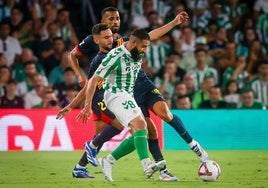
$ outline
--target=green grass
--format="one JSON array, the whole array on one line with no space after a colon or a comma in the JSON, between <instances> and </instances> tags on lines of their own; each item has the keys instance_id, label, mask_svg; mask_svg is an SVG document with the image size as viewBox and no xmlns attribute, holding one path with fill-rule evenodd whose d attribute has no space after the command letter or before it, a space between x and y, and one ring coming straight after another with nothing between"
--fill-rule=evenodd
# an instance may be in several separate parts
<instances>
[{"instance_id":1,"label":"green grass","mask_svg":"<svg viewBox=\"0 0 268 188\"><path fill-rule=\"evenodd\" d=\"M78 188L119 187L126 188L130 187L147 188L164 188L168 187L185 188L214 188L218 187L225 188L264 188L268 187L268 151L262 150L254 151L209 151L210 158L218 162L221 168L222 173L218 181L214 182L204 182L199 179L197 175L197 169L199 162L194 154L190 151L163 151L169 169L174 174L180 178L181 182L160 182L158 179L158 173L155 174L153 179L145 179L142 172L142 167L137 157L135 152L120 160L114 165L113 172L114 183L104 182L104 178L99 168L88 165L89 171L97 178L93 179L78 179L72 178L71 173L72 169L81 156L82 152L0 152L0 188L29 188L33 187L38 188L63 188L68 187L73 188L80 187ZM108 153L102 152L98 155L101 156Z\"/></svg>"}]
</instances>

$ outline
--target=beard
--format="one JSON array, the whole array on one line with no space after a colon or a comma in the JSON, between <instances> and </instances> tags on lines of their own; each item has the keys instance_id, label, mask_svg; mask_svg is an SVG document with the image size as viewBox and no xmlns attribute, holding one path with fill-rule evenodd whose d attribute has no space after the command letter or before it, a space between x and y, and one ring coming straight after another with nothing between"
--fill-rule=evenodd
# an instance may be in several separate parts
<instances>
[{"instance_id":1,"label":"beard","mask_svg":"<svg viewBox=\"0 0 268 188\"><path fill-rule=\"evenodd\" d=\"M135 48L134 48L131 50L130 51L132 58L134 61L138 61L141 60L143 53L140 53L137 48L136 46Z\"/></svg>"},{"instance_id":2,"label":"beard","mask_svg":"<svg viewBox=\"0 0 268 188\"><path fill-rule=\"evenodd\" d=\"M112 48L112 45L111 47L109 46L103 46L104 49L109 52Z\"/></svg>"}]
</instances>

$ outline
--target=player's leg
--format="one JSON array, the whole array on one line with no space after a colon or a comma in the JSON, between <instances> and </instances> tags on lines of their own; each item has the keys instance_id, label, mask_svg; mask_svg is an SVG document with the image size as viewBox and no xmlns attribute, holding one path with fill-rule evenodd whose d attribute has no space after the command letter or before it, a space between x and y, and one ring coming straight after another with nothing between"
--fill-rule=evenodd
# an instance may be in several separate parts
<instances>
[{"instance_id":1,"label":"player's leg","mask_svg":"<svg viewBox=\"0 0 268 188\"><path fill-rule=\"evenodd\" d=\"M208 155L198 142L194 140L185 127L183 123L179 117L171 113L167 105L164 101L158 101L154 103L152 107L153 111L162 119L175 129L175 130L183 139L197 155L201 161L207 160L208 159Z\"/></svg>"},{"instance_id":2,"label":"player's leg","mask_svg":"<svg viewBox=\"0 0 268 188\"><path fill-rule=\"evenodd\" d=\"M82 155L79 161L74 168L72 172L73 177L78 178L94 178L94 176L90 175L88 170L86 167L87 164L90 163L94 165L95 166L97 166L97 162L96 158L94 161L94 154L96 157L97 152L97 148L90 146L90 141L89 141L85 143L85 151ZM96 120L92 122L94 122L95 130L95 135L102 131L102 130L107 124L99 120Z\"/></svg>"},{"instance_id":3,"label":"player's leg","mask_svg":"<svg viewBox=\"0 0 268 188\"><path fill-rule=\"evenodd\" d=\"M149 150L153 157L156 163L161 162L167 163L165 161L160 148L158 140L158 136L156 127L154 123L150 117L145 117L146 123L147 123L148 135L148 142ZM179 181L179 179L170 172L167 168L166 164L160 169L160 173L159 178L161 181Z\"/></svg>"},{"instance_id":4,"label":"player's leg","mask_svg":"<svg viewBox=\"0 0 268 188\"><path fill-rule=\"evenodd\" d=\"M134 145L136 149L140 160L143 166L144 170L146 176L149 177L160 167L155 164L152 164L149 157L147 143L147 136L146 123L144 119L141 114L141 111L136 102L131 96L124 93L120 93L116 95L108 92L104 94L104 99L106 103L108 108L112 110L120 122L126 127L131 128L134 133L133 138ZM107 180L112 180L111 171L111 167L116 161L116 157L111 154L106 157L100 160L100 164L110 164L108 165L102 166L103 171ZM116 153L120 154L121 157L129 153L123 150L126 148L131 147L131 140L123 144L121 143L116 149ZM105 161L105 163L102 162Z\"/></svg>"}]
</instances>

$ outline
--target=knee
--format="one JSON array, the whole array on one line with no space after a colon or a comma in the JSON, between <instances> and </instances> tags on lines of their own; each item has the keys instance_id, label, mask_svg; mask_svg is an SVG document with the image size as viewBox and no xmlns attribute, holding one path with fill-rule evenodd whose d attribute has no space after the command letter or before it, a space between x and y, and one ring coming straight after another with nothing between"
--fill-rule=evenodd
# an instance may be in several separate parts
<instances>
[{"instance_id":1,"label":"knee","mask_svg":"<svg viewBox=\"0 0 268 188\"><path fill-rule=\"evenodd\" d=\"M166 122L170 122L171 121L173 117L172 113L168 110L164 110L156 114L162 119L162 120Z\"/></svg>"},{"instance_id":2,"label":"knee","mask_svg":"<svg viewBox=\"0 0 268 188\"><path fill-rule=\"evenodd\" d=\"M173 117L173 116L169 109L167 105L164 101L160 101L154 104L156 105L153 106L153 110L159 118L160 117L163 120L167 122L171 121Z\"/></svg>"}]
</instances>

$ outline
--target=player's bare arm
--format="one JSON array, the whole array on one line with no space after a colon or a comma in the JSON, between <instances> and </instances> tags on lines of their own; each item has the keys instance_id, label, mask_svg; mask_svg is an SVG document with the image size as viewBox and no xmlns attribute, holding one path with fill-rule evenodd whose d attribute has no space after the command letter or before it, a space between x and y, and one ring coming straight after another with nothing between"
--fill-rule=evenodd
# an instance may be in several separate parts
<instances>
[{"instance_id":1,"label":"player's bare arm","mask_svg":"<svg viewBox=\"0 0 268 188\"><path fill-rule=\"evenodd\" d=\"M150 39L150 40L154 40L158 39L162 36L168 32L173 28L178 25L189 20L189 17L187 13L185 12L180 12L172 21L159 28L155 29L150 32L149 31Z\"/></svg>"},{"instance_id":2,"label":"player's bare arm","mask_svg":"<svg viewBox=\"0 0 268 188\"><path fill-rule=\"evenodd\" d=\"M91 115L92 99L94 95L96 88L99 82L103 80L103 78L97 75L95 75L87 82L86 89L86 96L84 108L80 111L76 118L77 121L79 121L81 120L83 124L85 124L87 123L89 118Z\"/></svg>"},{"instance_id":3,"label":"player's bare arm","mask_svg":"<svg viewBox=\"0 0 268 188\"><path fill-rule=\"evenodd\" d=\"M85 85L87 79L85 75L82 72L80 68L79 63L77 57L78 59L79 55L76 51L76 48L74 48L70 53L68 57L68 62L71 67L74 71L78 78L79 85L82 87Z\"/></svg>"},{"instance_id":4,"label":"player's bare arm","mask_svg":"<svg viewBox=\"0 0 268 188\"><path fill-rule=\"evenodd\" d=\"M79 92L73 100L66 106L60 110L57 114L56 119L61 119L71 111L72 109L80 104L81 104L82 100L83 102L86 96L86 84Z\"/></svg>"}]
</instances>

